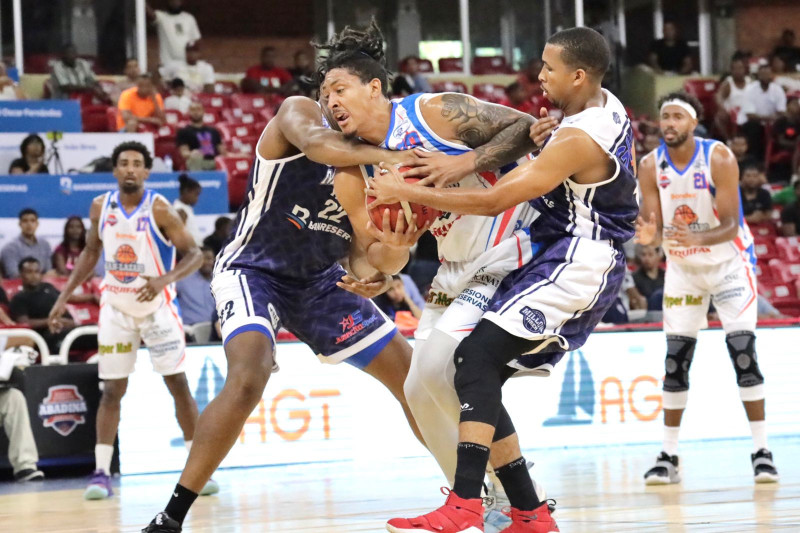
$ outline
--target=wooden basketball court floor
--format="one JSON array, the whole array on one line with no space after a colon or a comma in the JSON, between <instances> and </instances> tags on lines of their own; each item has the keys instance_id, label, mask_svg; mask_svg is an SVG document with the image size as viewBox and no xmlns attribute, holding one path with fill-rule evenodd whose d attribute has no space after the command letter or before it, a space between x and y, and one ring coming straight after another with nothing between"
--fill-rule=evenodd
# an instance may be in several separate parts
<instances>
[{"instance_id":1,"label":"wooden basketball court floor","mask_svg":"<svg viewBox=\"0 0 800 533\"><path fill-rule=\"evenodd\" d=\"M658 451L657 446L594 447L529 451L525 456L536 461L535 478L547 488L548 496L558 500L557 519L562 532L749 532L800 531L800 437L771 439L770 443L782 478L779 484L754 485L749 460L750 440L734 440L681 444L684 482L672 487L644 487L642 475L651 466ZM437 489L443 483L434 462L429 457L362 462L340 462L224 470L214 475L222 489L218 495L198 499L185 524L185 532L289 532L293 533L380 532L389 517L418 515L442 504L444 498ZM110 500L89 503L81 498L86 479L52 480L41 483L0 483L0 532L57 532L84 533L137 532L164 506L178 474L126 476L116 480L116 495Z\"/></svg>"}]
</instances>

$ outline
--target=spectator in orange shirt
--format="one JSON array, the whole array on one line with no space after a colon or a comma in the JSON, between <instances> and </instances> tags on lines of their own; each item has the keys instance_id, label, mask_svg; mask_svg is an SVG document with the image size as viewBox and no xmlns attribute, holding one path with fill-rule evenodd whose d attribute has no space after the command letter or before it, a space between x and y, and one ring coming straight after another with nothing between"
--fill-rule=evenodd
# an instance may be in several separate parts
<instances>
[{"instance_id":1,"label":"spectator in orange shirt","mask_svg":"<svg viewBox=\"0 0 800 533\"><path fill-rule=\"evenodd\" d=\"M531 115L535 113L535 107L533 103L528 97L526 90L519 82L513 82L505 88L506 98L500 102L500 104Z\"/></svg>"},{"instance_id":2,"label":"spectator in orange shirt","mask_svg":"<svg viewBox=\"0 0 800 533\"><path fill-rule=\"evenodd\" d=\"M289 71L281 67L275 66L275 48L271 46L266 46L261 50L260 64L250 67L246 72L245 78L242 81L242 90L245 92L253 92L257 93L270 92L277 92L286 84L293 80L292 76Z\"/></svg>"},{"instance_id":3,"label":"spectator in orange shirt","mask_svg":"<svg viewBox=\"0 0 800 533\"><path fill-rule=\"evenodd\" d=\"M164 124L165 116L163 111L164 105L161 95L157 93L151 74L145 73L139 76L137 86L126 90L121 93L118 104L119 112L117 122L119 131L137 132L139 124L151 124L158 127Z\"/></svg>"}]
</instances>

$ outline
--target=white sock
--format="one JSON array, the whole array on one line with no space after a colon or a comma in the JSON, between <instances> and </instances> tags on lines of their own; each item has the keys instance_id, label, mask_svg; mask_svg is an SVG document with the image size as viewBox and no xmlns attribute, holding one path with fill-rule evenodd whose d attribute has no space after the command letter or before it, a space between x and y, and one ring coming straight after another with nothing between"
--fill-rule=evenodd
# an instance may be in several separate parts
<instances>
[{"instance_id":1,"label":"white sock","mask_svg":"<svg viewBox=\"0 0 800 533\"><path fill-rule=\"evenodd\" d=\"M96 444L95 448L96 466L96 470L102 470L106 475L110 475L110 467L114 450L113 445L101 444Z\"/></svg>"},{"instance_id":2,"label":"white sock","mask_svg":"<svg viewBox=\"0 0 800 533\"><path fill-rule=\"evenodd\" d=\"M676 427L666 426L665 424L664 428L663 441L663 445L662 449L670 456L677 455L678 447L680 426Z\"/></svg>"},{"instance_id":3,"label":"white sock","mask_svg":"<svg viewBox=\"0 0 800 533\"><path fill-rule=\"evenodd\" d=\"M185 440L184 443L187 452L190 452L192 445L193 441L191 440Z\"/></svg>"},{"instance_id":4,"label":"white sock","mask_svg":"<svg viewBox=\"0 0 800 533\"><path fill-rule=\"evenodd\" d=\"M750 425L753 441L754 453L763 448L768 450L767 443L766 423L763 419L762 421L750 421Z\"/></svg>"}]
</instances>

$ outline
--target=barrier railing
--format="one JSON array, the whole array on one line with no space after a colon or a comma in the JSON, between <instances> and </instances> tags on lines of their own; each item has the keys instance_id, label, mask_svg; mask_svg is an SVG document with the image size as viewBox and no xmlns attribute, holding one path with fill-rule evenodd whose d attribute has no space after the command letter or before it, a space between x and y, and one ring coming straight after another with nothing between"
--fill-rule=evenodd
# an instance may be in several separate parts
<instances>
[{"instance_id":1,"label":"barrier railing","mask_svg":"<svg viewBox=\"0 0 800 533\"><path fill-rule=\"evenodd\" d=\"M56 358L56 364L68 364L68 359L69 351L73 343L79 336L90 335L96 336L98 332L98 325L87 325L85 326L80 326L75 328L68 333L63 340L58 354Z\"/></svg>"},{"instance_id":2,"label":"barrier railing","mask_svg":"<svg viewBox=\"0 0 800 533\"><path fill-rule=\"evenodd\" d=\"M11 337L15 336L20 337L24 337L32 339L37 346L39 352L41 357L42 364L46 365L50 364L51 355L45 340L41 335L32 329L22 328L2 328L0 331L5 336Z\"/></svg>"}]
</instances>

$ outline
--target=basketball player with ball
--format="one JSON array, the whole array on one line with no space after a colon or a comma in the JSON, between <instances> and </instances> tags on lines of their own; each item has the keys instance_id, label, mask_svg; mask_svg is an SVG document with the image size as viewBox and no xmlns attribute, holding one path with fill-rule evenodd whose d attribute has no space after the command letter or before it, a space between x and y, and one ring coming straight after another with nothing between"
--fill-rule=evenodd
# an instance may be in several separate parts
<instances>
[{"instance_id":1,"label":"basketball player with ball","mask_svg":"<svg viewBox=\"0 0 800 533\"><path fill-rule=\"evenodd\" d=\"M198 412L185 375L185 342L183 325L176 302L174 283L196 271L202 263L202 254L176 211L164 197L144 187L152 165L152 158L147 148L139 142L125 142L115 148L111 158L119 189L96 197L90 208L91 227L87 235L87 242L64 289L50 312L50 328L57 332L67 302L71 294L92 273L101 254L105 249L105 276L102 283L98 335L99 357L98 372L104 386L97 416L96 470L83 496L89 500L105 499L113 494L109 476L114 444L120 417L120 402L127 389L128 377L134 370L137 352L143 340L148 348L155 371L162 375L175 404L176 414L187 449L191 448ZM207 480L200 492L209 495L219 490L215 482ZM176 251L182 259L175 263Z\"/></svg>"},{"instance_id":2,"label":"basketball player with ball","mask_svg":"<svg viewBox=\"0 0 800 533\"><path fill-rule=\"evenodd\" d=\"M681 419L687 404L689 385L689 370L693 359L699 329L705 327L709 305L712 301L726 333L726 344L735 372L740 395L750 424L753 441L752 465L756 483L778 481L778 474L767 446L765 411L764 380L757 361L755 346L755 330L757 318L756 259L751 233L743 217L739 189L739 169L733 153L722 142L693 136L701 110L700 104L694 97L678 92L660 98L660 126L663 136L661 145L642 159L638 171L643 204L636 231L639 244L657 245L663 241L668 266L664 284L663 320L667 343L663 389L664 429L662 449L653 468L644 475L647 485L679 483L680 477L677 450Z\"/></svg>"},{"instance_id":3,"label":"basketball player with ball","mask_svg":"<svg viewBox=\"0 0 800 533\"><path fill-rule=\"evenodd\" d=\"M391 150L424 149L421 167L405 175L425 174L427 162L443 156L457 169L453 174L430 176L418 182L463 189L489 189L537 147L530 135L532 126L542 132L541 141L555 125L554 119L540 120L535 126L533 117L507 107L487 103L461 93L417 94L391 101L386 97L386 72L382 33L374 22L364 31L348 27L319 48L326 54L317 65L323 100L343 133ZM416 334L411 369L405 384L405 396L423 437L450 484L454 483L460 405L453 385L454 368L453 354L458 344L473 330L504 277L530 260L532 251L528 229L537 212L525 201L495 216L464 216L441 211L429 227L437 241L441 267L434 278ZM373 167L339 169L335 184L337 197L350 217L357 232L365 226L368 236L385 243L382 230L389 223L408 224L415 211L418 221L438 214L434 209L404 202L389 209L368 205L365 211L365 182L374 172Z\"/></svg>"}]
</instances>

